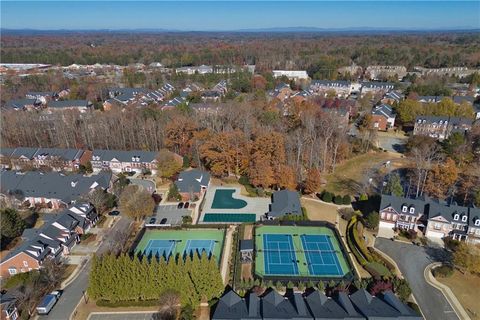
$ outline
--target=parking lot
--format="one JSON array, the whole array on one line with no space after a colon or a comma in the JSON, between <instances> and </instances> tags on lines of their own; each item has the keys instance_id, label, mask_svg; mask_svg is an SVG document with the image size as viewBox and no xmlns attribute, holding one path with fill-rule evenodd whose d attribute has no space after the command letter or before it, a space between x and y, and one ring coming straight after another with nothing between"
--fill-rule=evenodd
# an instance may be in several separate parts
<instances>
[{"instance_id":1,"label":"parking lot","mask_svg":"<svg viewBox=\"0 0 480 320\"><path fill-rule=\"evenodd\" d=\"M159 313L149 312L145 312L141 313L92 313L88 318L88 320L122 320L126 319L133 320L152 320L161 319L158 314Z\"/></svg>"},{"instance_id":2,"label":"parking lot","mask_svg":"<svg viewBox=\"0 0 480 320\"><path fill-rule=\"evenodd\" d=\"M154 215L146 218L145 222L147 226L159 226L182 225L182 216L191 216L192 213L190 209L179 209L175 203L174 205L158 205L155 209ZM151 220L155 217L155 221Z\"/></svg>"}]
</instances>

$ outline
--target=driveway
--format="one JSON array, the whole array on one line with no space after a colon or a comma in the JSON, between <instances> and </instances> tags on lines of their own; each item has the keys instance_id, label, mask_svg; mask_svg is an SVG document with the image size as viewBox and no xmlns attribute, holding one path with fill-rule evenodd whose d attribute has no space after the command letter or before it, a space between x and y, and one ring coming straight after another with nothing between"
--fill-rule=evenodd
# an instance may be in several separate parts
<instances>
[{"instance_id":1,"label":"driveway","mask_svg":"<svg viewBox=\"0 0 480 320\"><path fill-rule=\"evenodd\" d=\"M424 315L427 320L457 320L459 319L446 299L440 291L427 283L424 277L424 271L427 265L433 262L446 260L448 255L445 249L429 247L422 247L381 238L377 238L375 242L375 247L387 254L396 262L402 273L409 283L413 293Z\"/></svg>"},{"instance_id":2,"label":"driveway","mask_svg":"<svg viewBox=\"0 0 480 320\"><path fill-rule=\"evenodd\" d=\"M378 147L388 151L393 152L403 153L405 145L408 139L408 137L407 137L402 134L397 134L390 132L378 132L377 140L378 144Z\"/></svg>"},{"instance_id":3,"label":"driveway","mask_svg":"<svg viewBox=\"0 0 480 320\"><path fill-rule=\"evenodd\" d=\"M75 280L66 287L61 297L48 316L40 316L39 320L65 320L69 318L82 298L88 287L88 280L91 267L90 259L81 270ZM109 251L114 240L115 233L119 232L121 230L125 230L130 225L131 220L125 217L121 217L113 227L112 229L107 230L103 240L97 251L100 254Z\"/></svg>"},{"instance_id":4,"label":"driveway","mask_svg":"<svg viewBox=\"0 0 480 320\"><path fill-rule=\"evenodd\" d=\"M140 179L130 178L130 182L133 184L141 186L146 190L150 192L154 192L156 189L155 183L153 181L149 180Z\"/></svg>"}]
</instances>

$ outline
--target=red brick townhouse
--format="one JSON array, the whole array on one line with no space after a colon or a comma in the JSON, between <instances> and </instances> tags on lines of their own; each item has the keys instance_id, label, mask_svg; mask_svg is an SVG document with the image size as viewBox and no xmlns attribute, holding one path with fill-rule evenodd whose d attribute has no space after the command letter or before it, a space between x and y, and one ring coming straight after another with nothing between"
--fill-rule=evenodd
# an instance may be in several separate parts
<instances>
[{"instance_id":1,"label":"red brick townhouse","mask_svg":"<svg viewBox=\"0 0 480 320\"><path fill-rule=\"evenodd\" d=\"M84 203L69 208L56 215L52 215L52 219L48 221L39 229L26 229L22 235L23 241L21 245L13 250L3 258L0 264L0 277L3 278L20 273L26 272L40 268L46 259L58 259L69 254L71 250L80 240L80 235L88 231L98 221L98 215L93 207L89 204Z\"/></svg>"}]
</instances>

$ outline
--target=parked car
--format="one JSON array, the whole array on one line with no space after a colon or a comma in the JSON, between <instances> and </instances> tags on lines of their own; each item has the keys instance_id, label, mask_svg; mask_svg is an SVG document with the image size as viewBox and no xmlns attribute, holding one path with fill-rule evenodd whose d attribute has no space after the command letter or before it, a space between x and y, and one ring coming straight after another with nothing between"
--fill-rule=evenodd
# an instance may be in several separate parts
<instances>
[{"instance_id":1,"label":"parked car","mask_svg":"<svg viewBox=\"0 0 480 320\"><path fill-rule=\"evenodd\" d=\"M161 224L166 224L167 220L167 218L163 218L160 223Z\"/></svg>"},{"instance_id":2,"label":"parked car","mask_svg":"<svg viewBox=\"0 0 480 320\"><path fill-rule=\"evenodd\" d=\"M117 210L114 210L110 212L107 214L110 216L117 216L121 213Z\"/></svg>"},{"instance_id":3,"label":"parked car","mask_svg":"<svg viewBox=\"0 0 480 320\"><path fill-rule=\"evenodd\" d=\"M53 291L49 294L47 294L36 308L37 313L40 315L48 315L49 313L57 302L60 297L62 293L61 291Z\"/></svg>"},{"instance_id":4,"label":"parked car","mask_svg":"<svg viewBox=\"0 0 480 320\"><path fill-rule=\"evenodd\" d=\"M180 203L178 203L177 207L178 209L182 209L184 205L183 201L182 203L181 201Z\"/></svg>"},{"instance_id":5,"label":"parked car","mask_svg":"<svg viewBox=\"0 0 480 320\"><path fill-rule=\"evenodd\" d=\"M190 208L189 207L189 202L185 202L184 207L186 209Z\"/></svg>"},{"instance_id":6,"label":"parked car","mask_svg":"<svg viewBox=\"0 0 480 320\"><path fill-rule=\"evenodd\" d=\"M156 218L152 218L149 220L149 224L154 224L156 222Z\"/></svg>"}]
</instances>

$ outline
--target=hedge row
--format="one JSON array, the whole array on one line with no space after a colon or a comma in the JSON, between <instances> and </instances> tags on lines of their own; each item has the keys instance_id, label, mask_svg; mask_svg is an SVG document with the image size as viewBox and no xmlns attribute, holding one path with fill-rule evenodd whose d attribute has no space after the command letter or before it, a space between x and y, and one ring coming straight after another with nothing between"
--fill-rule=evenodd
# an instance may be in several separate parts
<instances>
[{"instance_id":1,"label":"hedge row","mask_svg":"<svg viewBox=\"0 0 480 320\"><path fill-rule=\"evenodd\" d=\"M158 306L159 304L159 300L150 300L128 301L121 301L113 302L105 300L96 300L96 305L100 307L108 307L112 308L121 307L147 307Z\"/></svg>"},{"instance_id":2,"label":"hedge row","mask_svg":"<svg viewBox=\"0 0 480 320\"><path fill-rule=\"evenodd\" d=\"M319 196L322 201L330 203L332 202L338 205L347 205L351 204L351 199L350 195L346 195L342 196L340 195L336 195L327 191L323 191Z\"/></svg>"}]
</instances>

